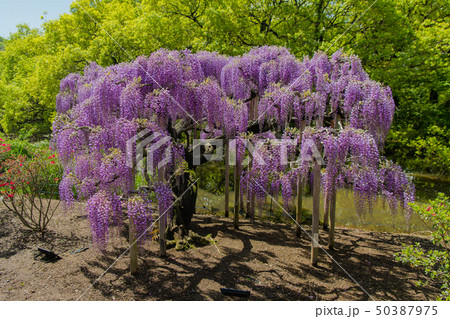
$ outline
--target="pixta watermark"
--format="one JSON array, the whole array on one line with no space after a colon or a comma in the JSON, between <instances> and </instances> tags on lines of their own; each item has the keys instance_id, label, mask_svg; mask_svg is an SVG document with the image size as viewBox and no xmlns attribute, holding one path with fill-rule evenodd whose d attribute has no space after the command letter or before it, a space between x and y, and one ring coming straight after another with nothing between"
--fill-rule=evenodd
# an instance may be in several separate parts
<instances>
[{"instance_id":1,"label":"pixta watermark","mask_svg":"<svg viewBox=\"0 0 450 319\"><path fill-rule=\"evenodd\" d=\"M301 148L297 139L266 139L249 140L243 139L230 139L227 144L229 149L225 152L225 139L194 139L191 146L192 150L192 159L185 160L192 160L192 166L198 166L207 162L216 161L223 161L228 153L228 162L230 166L236 166L238 149L239 147L245 156L240 164L244 167L248 166L251 161L258 166L264 166L267 158L265 155L269 149L271 156L277 156L280 165L287 165L291 167L297 167L305 163L325 165L321 153L312 139L305 139ZM147 168L147 173L152 175L156 168L161 168L168 164L172 158L172 142L171 137L145 129L126 141L126 163L129 168L135 167L140 172L144 173L145 167Z\"/></svg>"}]
</instances>

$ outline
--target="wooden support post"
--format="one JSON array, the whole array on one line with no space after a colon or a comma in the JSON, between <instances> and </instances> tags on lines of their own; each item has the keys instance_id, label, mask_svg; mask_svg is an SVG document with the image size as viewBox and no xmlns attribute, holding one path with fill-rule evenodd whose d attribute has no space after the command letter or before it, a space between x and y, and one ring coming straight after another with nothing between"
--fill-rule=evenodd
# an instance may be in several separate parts
<instances>
[{"instance_id":1,"label":"wooden support post","mask_svg":"<svg viewBox=\"0 0 450 319\"><path fill-rule=\"evenodd\" d=\"M329 231L328 236L328 245L330 250L334 250L334 240L336 212L336 203L337 191L337 187L336 187L329 200L329 204L327 208L326 213L327 215L329 212L329 221L330 223L328 231ZM338 122L339 118L337 114L335 114L332 121L331 126L333 130L337 130ZM326 230L325 227L325 223L324 226L324 230Z\"/></svg>"},{"instance_id":2,"label":"wooden support post","mask_svg":"<svg viewBox=\"0 0 450 319\"><path fill-rule=\"evenodd\" d=\"M319 227L320 199L320 190L321 168L320 163L316 161L314 164L313 175L313 203L312 226L312 230L311 235L312 239L311 256L311 262L313 266L317 266L318 256L319 232L318 233Z\"/></svg>"},{"instance_id":3,"label":"wooden support post","mask_svg":"<svg viewBox=\"0 0 450 319\"><path fill-rule=\"evenodd\" d=\"M159 253L162 258L166 255L166 241L165 237L166 233L166 213L163 209L162 205L159 205L159 235L160 251ZM160 183L164 183L165 168L158 168L158 182Z\"/></svg>"},{"instance_id":4,"label":"wooden support post","mask_svg":"<svg viewBox=\"0 0 450 319\"><path fill-rule=\"evenodd\" d=\"M256 208L255 210L256 204L256 198L254 194L253 193L250 197L250 212L252 220L253 223L255 220Z\"/></svg>"},{"instance_id":5,"label":"wooden support post","mask_svg":"<svg viewBox=\"0 0 450 319\"><path fill-rule=\"evenodd\" d=\"M227 137L225 140L225 185L224 189L225 195L225 217L229 217L229 186L230 180L229 176L230 172L229 157L229 140Z\"/></svg>"},{"instance_id":6,"label":"wooden support post","mask_svg":"<svg viewBox=\"0 0 450 319\"><path fill-rule=\"evenodd\" d=\"M235 192L234 215L234 228L238 230L239 225L239 221L240 203L240 165L237 161L236 163L235 170L235 180L234 184Z\"/></svg>"},{"instance_id":7,"label":"wooden support post","mask_svg":"<svg viewBox=\"0 0 450 319\"><path fill-rule=\"evenodd\" d=\"M297 222L296 231L296 236L301 238L301 234L302 230L300 226L301 225L302 213L302 201L303 197L302 190L303 192L302 182L300 174L299 175L297 179L297 193L296 212L296 224Z\"/></svg>"},{"instance_id":8,"label":"wooden support post","mask_svg":"<svg viewBox=\"0 0 450 319\"><path fill-rule=\"evenodd\" d=\"M254 220L254 205L253 200L254 202L254 196L249 194L250 193L249 189L250 189L249 185L247 185L247 213L249 216L253 224ZM253 155L250 151L249 153L249 157L250 159L248 167L248 174L251 174L253 163Z\"/></svg>"},{"instance_id":9,"label":"wooden support post","mask_svg":"<svg viewBox=\"0 0 450 319\"><path fill-rule=\"evenodd\" d=\"M297 178L297 187L296 194L297 192L296 213L296 224L297 222L296 231L296 236L301 238L301 234L302 230L300 226L301 224L302 212L302 208L303 202L302 204L303 196L303 190L302 179L300 173L299 174ZM300 135L299 140L301 144L303 131L305 128L305 123L303 120L300 125ZM301 145L298 146L301 147Z\"/></svg>"},{"instance_id":10,"label":"wooden support post","mask_svg":"<svg viewBox=\"0 0 450 319\"><path fill-rule=\"evenodd\" d=\"M324 207L324 213L323 226L323 230L328 230L329 226L329 215L330 203L330 199L328 193L325 194Z\"/></svg>"},{"instance_id":11,"label":"wooden support post","mask_svg":"<svg viewBox=\"0 0 450 319\"><path fill-rule=\"evenodd\" d=\"M274 198L272 195L270 198L270 206L269 213L271 217L273 214L273 202ZM276 201L278 202L277 198Z\"/></svg>"},{"instance_id":12,"label":"wooden support post","mask_svg":"<svg viewBox=\"0 0 450 319\"><path fill-rule=\"evenodd\" d=\"M130 273L133 275L137 273L138 265L138 252L136 239L137 239L135 235L135 228L133 224L129 218L129 240L130 250L129 248L130 256ZM130 191L134 192L135 190L135 182L136 164L134 159L133 158L132 176Z\"/></svg>"},{"instance_id":13,"label":"wooden support post","mask_svg":"<svg viewBox=\"0 0 450 319\"><path fill-rule=\"evenodd\" d=\"M336 205L336 201L337 191L336 189L331 198L330 207L329 213L330 211L330 225L329 230L328 243L329 249L333 250L334 248L334 241L335 223Z\"/></svg>"},{"instance_id":14,"label":"wooden support post","mask_svg":"<svg viewBox=\"0 0 450 319\"><path fill-rule=\"evenodd\" d=\"M262 221L263 215L263 208L266 202L265 198L264 200L259 199L261 200L259 200L260 206L258 210L258 217L260 221ZM256 208L255 209L256 211Z\"/></svg>"},{"instance_id":15,"label":"wooden support post","mask_svg":"<svg viewBox=\"0 0 450 319\"><path fill-rule=\"evenodd\" d=\"M249 218L252 222L253 219L250 212L251 208L251 204L250 200L249 191L247 187L246 199L245 204L246 206L245 211L246 209L246 214L245 218ZM240 204L244 205L244 202Z\"/></svg>"},{"instance_id":16,"label":"wooden support post","mask_svg":"<svg viewBox=\"0 0 450 319\"><path fill-rule=\"evenodd\" d=\"M134 225L133 225L130 220L129 230L129 234L130 254L130 273L133 275L137 273L138 265L138 254L137 243L136 238L134 232L135 232Z\"/></svg>"}]
</instances>

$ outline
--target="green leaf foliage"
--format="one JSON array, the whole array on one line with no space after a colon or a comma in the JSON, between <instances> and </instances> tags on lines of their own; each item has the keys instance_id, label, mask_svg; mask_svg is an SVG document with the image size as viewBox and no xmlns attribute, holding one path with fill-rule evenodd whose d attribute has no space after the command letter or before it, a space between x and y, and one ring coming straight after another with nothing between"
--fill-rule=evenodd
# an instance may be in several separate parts
<instances>
[{"instance_id":1,"label":"green leaf foliage","mask_svg":"<svg viewBox=\"0 0 450 319\"><path fill-rule=\"evenodd\" d=\"M341 48L347 53L357 54L362 60L363 66L374 80L383 82L391 87L398 108L393 129L386 147L386 155L395 159L410 169L449 175L450 167L448 161L449 146L450 108L449 62L450 42L449 22L450 7L446 0L425 1L421 0L362 0L333 1L329 0L226 0L209 1L203 0L82 0L72 3L70 13L61 15L58 19L44 22L40 29L32 29L25 25L19 25L16 32L5 40L0 39L0 129L9 134L18 134L25 131L37 136L50 133L55 110L55 98L59 90L59 81L69 73L81 72L91 60L103 66L129 61L140 55L148 55L159 48L176 49L207 50L232 55L242 54L254 46L277 45L288 47L299 59L320 49L331 53Z\"/></svg>"},{"instance_id":2,"label":"green leaf foliage","mask_svg":"<svg viewBox=\"0 0 450 319\"><path fill-rule=\"evenodd\" d=\"M449 198L441 193L436 199L431 201L428 206L422 206L415 204L412 205L415 212L426 222L431 224L432 228L432 241L436 248L431 248L425 249L418 243L408 246L404 246L402 252L396 255L396 260L405 263L422 270L428 278L428 282L419 282L420 285L433 284L438 284L442 290L438 300L450 300L450 203Z\"/></svg>"}]
</instances>

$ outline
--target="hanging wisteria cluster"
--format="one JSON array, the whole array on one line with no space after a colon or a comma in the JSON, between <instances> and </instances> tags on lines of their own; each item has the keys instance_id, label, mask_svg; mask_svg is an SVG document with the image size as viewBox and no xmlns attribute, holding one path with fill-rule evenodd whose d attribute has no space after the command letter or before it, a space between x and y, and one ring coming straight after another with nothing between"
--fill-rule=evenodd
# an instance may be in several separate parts
<instances>
[{"instance_id":1,"label":"hanging wisteria cluster","mask_svg":"<svg viewBox=\"0 0 450 319\"><path fill-rule=\"evenodd\" d=\"M148 179L157 195L158 204L168 211L174 199L169 176L189 167L187 154L192 150L192 138L239 138L238 164L245 158L244 139L259 146L251 167L243 168L241 181L244 195L262 199L269 194L275 196L281 195L287 204L293 196L299 175L305 182L311 171L311 163L303 159L310 157L314 145L322 155L326 164L323 170L323 191L329 195L345 185L353 185L356 194L358 211L369 209L378 193L386 196L393 210L399 201L403 205L414 199L414 189L399 167L392 163L380 160L380 153L392 122L395 106L390 89L369 79L358 58L338 51L330 57L320 51L311 58L297 59L285 48L267 46L253 49L240 57L227 57L215 53L159 50L148 57L139 57L133 62L104 67L92 63L86 67L82 75L72 74L62 80L56 102L57 115L53 125L54 139L65 169L60 188L61 198L69 210L76 200L86 200L94 239L102 248L106 245L110 226L120 225L124 207L137 232L148 226L151 219L150 205L142 197L133 195L134 183L132 170L127 162L127 141L144 129L159 135L146 147L148 148L167 136L171 141L153 154L155 174L159 163L170 148L171 159L166 167L164 184ZM280 157L280 148L287 149L289 161L301 156L296 165L287 165ZM270 142L275 136L297 141L297 145Z\"/></svg>"},{"instance_id":2,"label":"hanging wisteria cluster","mask_svg":"<svg viewBox=\"0 0 450 319\"><path fill-rule=\"evenodd\" d=\"M129 198L127 202L127 213L131 221L131 225L130 230L133 234L133 237L136 238L138 246L142 246L147 239L151 238L151 233L148 231L151 226L152 220L152 210L150 205L151 203L148 199L143 196L136 195Z\"/></svg>"}]
</instances>

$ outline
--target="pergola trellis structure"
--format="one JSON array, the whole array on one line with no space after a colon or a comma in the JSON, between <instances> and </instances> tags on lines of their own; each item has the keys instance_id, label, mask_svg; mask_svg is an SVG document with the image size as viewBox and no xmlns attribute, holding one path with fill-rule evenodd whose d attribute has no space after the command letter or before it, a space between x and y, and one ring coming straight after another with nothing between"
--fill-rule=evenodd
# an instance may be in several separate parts
<instances>
[{"instance_id":1,"label":"pergola trellis structure","mask_svg":"<svg viewBox=\"0 0 450 319\"><path fill-rule=\"evenodd\" d=\"M284 204L296 197L296 233L300 234L303 183L313 175L312 263L317 264L320 193L323 189L325 204L325 225L329 227L329 248L334 246L336 190L348 184L354 187L358 212L370 209L376 195L382 192L393 208L413 200L414 190L399 167L381 158L380 153L392 120L395 106L389 88L370 80L357 57L337 52L330 57L321 52L299 61L284 48L268 46L254 49L240 57L226 57L216 53L160 50L147 57L140 57L133 62L102 68L94 63L86 68L83 75L72 74L62 80L57 102L57 115L53 125L54 137L65 171L60 187L60 196L68 208L77 199L85 199L94 241L100 249L104 249L108 239L110 226L121 226L124 206L130 225L130 244L131 272L137 272L137 247L144 242L145 234L153 222L148 196L135 188L137 166L136 153L127 149L127 140L137 142L136 136L145 131L153 135L146 142L149 170L144 176L148 184L145 191L155 191L159 208L160 254L165 255L165 232L170 220L179 227L180 235L186 234L195 210L196 195L194 155L202 146L194 143L195 139L223 140L225 147L225 216L229 216L229 200L230 144L234 141L236 149L234 227L238 228L241 197L248 196L246 209L254 216L256 201L266 196L282 195ZM275 147L263 147L260 156L264 157L266 165L252 157L248 166L242 167L246 139L253 141L260 139L296 140L297 147L286 146L289 154L300 158L296 168L284 163ZM323 166L316 160L311 166L312 145L323 159ZM202 155L200 165L208 160Z\"/></svg>"}]
</instances>

